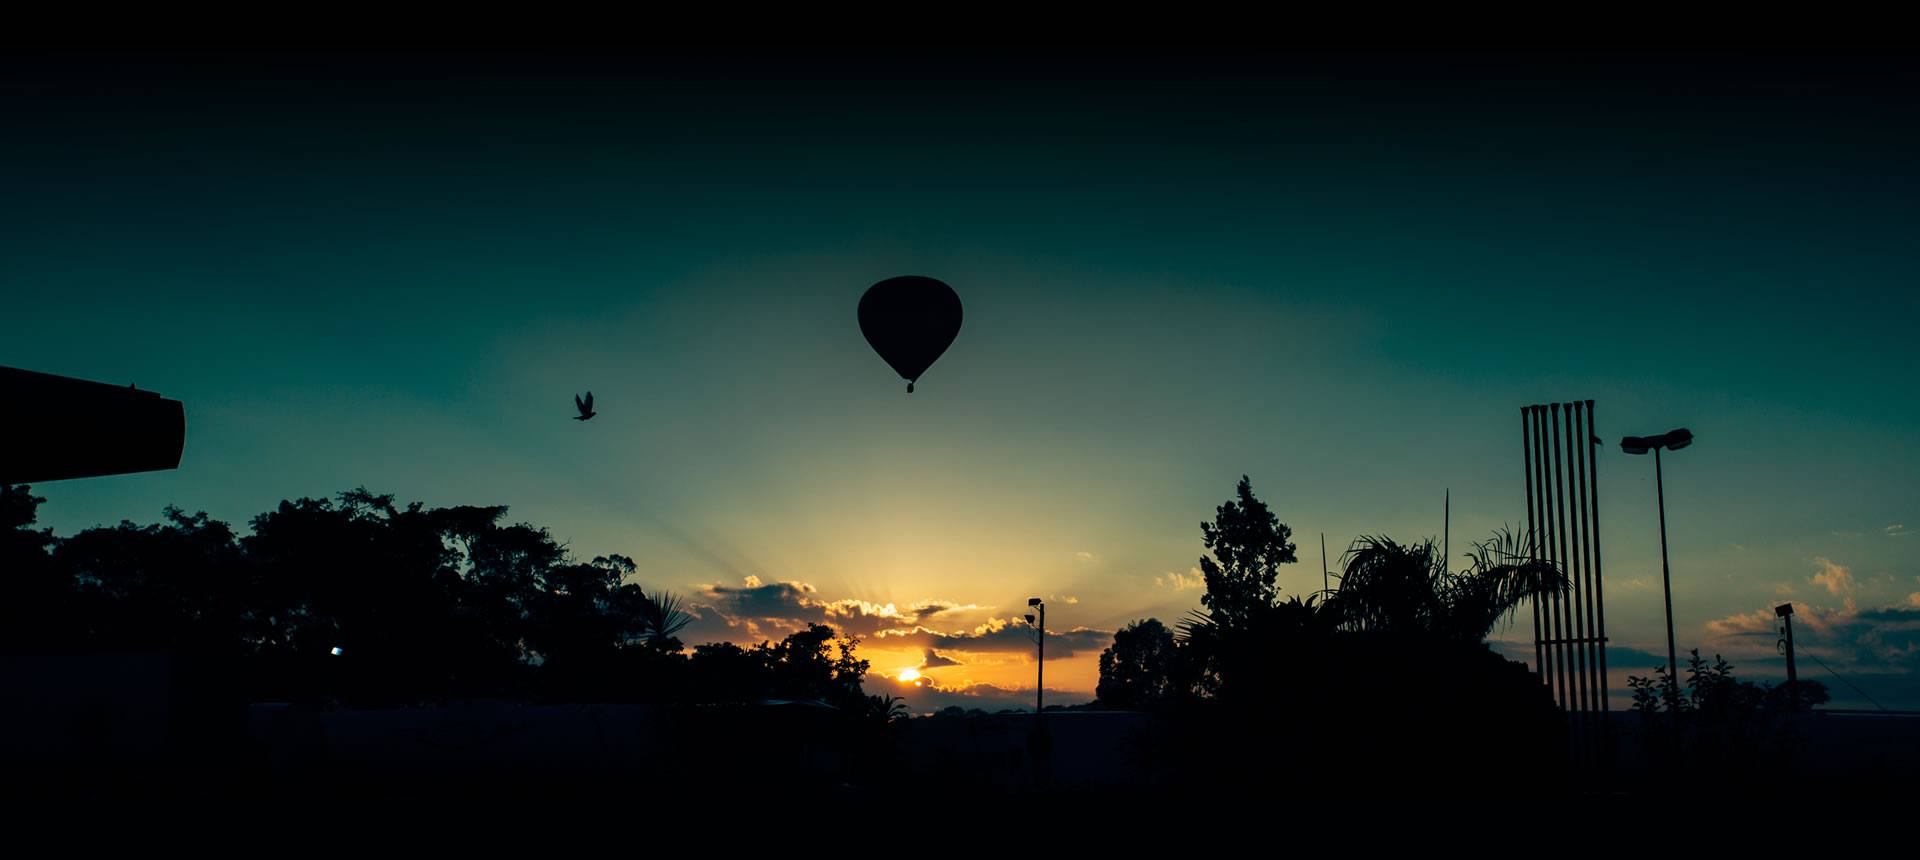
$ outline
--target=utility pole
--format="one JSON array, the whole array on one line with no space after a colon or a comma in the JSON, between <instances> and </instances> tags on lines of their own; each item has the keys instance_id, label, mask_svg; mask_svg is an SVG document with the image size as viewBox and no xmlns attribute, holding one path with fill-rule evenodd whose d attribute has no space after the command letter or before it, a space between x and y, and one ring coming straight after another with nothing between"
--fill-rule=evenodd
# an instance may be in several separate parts
<instances>
[{"instance_id":1,"label":"utility pole","mask_svg":"<svg viewBox=\"0 0 1920 860\"><path fill-rule=\"evenodd\" d=\"M1794 613L1791 602L1776 606L1776 614L1782 619L1783 625L1782 630L1784 637L1781 643L1784 647L1787 671L1790 709L1797 712L1798 704L1797 674L1791 620Z\"/></svg>"}]
</instances>

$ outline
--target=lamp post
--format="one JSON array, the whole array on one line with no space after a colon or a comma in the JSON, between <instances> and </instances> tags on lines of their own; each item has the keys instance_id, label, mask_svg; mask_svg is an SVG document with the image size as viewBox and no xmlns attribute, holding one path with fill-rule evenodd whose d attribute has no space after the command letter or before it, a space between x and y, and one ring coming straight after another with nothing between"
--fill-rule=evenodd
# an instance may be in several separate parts
<instances>
[{"instance_id":1,"label":"lamp post","mask_svg":"<svg viewBox=\"0 0 1920 860\"><path fill-rule=\"evenodd\" d=\"M1034 767L1033 776L1036 789L1044 789L1050 782L1050 743L1047 735L1043 709L1044 679L1045 606L1039 597L1028 599L1028 606L1038 614L1026 614L1023 620L1036 631L1035 638L1038 648L1035 721L1029 741L1029 750Z\"/></svg>"},{"instance_id":2,"label":"lamp post","mask_svg":"<svg viewBox=\"0 0 1920 860\"><path fill-rule=\"evenodd\" d=\"M1646 437L1624 437L1621 442L1622 451L1629 454L1642 455L1652 451L1656 465L1656 484L1660 523L1663 576L1669 656L1669 687L1677 692L1677 652L1675 641L1664 507L1664 496L1660 454L1661 449L1678 450L1689 446L1694 438L1688 429L1680 428L1661 435Z\"/></svg>"},{"instance_id":3,"label":"lamp post","mask_svg":"<svg viewBox=\"0 0 1920 860\"><path fill-rule=\"evenodd\" d=\"M1038 650L1036 692L1036 716L1043 711L1044 673L1045 608L1041 599L1036 597L1028 599L1028 607L1037 609L1038 615L1037 624L1034 614L1025 615L1025 620L1037 629Z\"/></svg>"}]
</instances>

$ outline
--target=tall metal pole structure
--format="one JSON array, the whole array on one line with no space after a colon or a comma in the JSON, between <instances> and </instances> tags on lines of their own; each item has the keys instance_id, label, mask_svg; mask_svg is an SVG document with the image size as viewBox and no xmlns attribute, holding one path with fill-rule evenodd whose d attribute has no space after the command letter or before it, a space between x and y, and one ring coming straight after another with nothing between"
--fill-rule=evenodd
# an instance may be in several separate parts
<instances>
[{"instance_id":1,"label":"tall metal pole structure","mask_svg":"<svg viewBox=\"0 0 1920 860\"><path fill-rule=\"evenodd\" d=\"M1523 439L1524 475L1526 488L1527 520L1530 531L1527 538L1527 547L1530 557L1537 559L1537 537L1532 530L1536 519L1535 503L1536 489L1533 474L1531 407L1523 407L1521 411L1523 420ZM1536 648L1535 670L1545 683L1548 677L1545 666L1545 655L1541 617L1542 599L1536 594L1532 602L1532 618Z\"/></svg>"},{"instance_id":2,"label":"tall metal pole structure","mask_svg":"<svg viewBox=\"0 0 1920 860\"><path fill-rule=\"evenodd\" d=\"M1567 538L1563 538L1567 522L1567 497L1561 494L1561 452L1559 448L1559 403L1548 403L1549 421L1541 423L1553 445L1553 458L1548 486L1548 526L1552 531L1548 541L1548 557L1558 569L1567 570ZM1553 638L1558 639L1555 672L1559 672L1561 705L1572 710L1575 690L1581 678L1574 678L1571 649L1566 644L1572 637L1572 626L1565 597L1556 596L1553 600ZM1548 443L1542 442L1539 447L1548 447Z\"/></svg>"},{"instance_id":3,"label":"tall metal pole structure","mask_svg":"<svg viewBox=\"0 0 1920 860\"><path fill-rule=\"evenodd\" d=\"M1587 495L1582 501L1584 512L1586 501L1591 501L1590 517L1587 521L1589 529L1590 553L1588 560L1588 608L1592 614L1593 648L1596 660L1596 677L1600 684L1599 707L1602 712L1610 710L1608 695L1608 681L1601 562L1597 484L1597 448L1601 441L1594 427L1594 401L1586 400L1585 405L1587 423L1585 429L1589 441L1585 445L1587 456Z\"/></svg>"},{"instance_id":4,"label":"tall metal pole structure","mask_svg":"<svg viewBox=\"0 0 1920 860\"><path fill-rule=\"evenodd\" d=\"M1565 598L1569 615L1570 632L1568 648L1575 667L1574 676L1578 681L1574 689L1575 717L1581 729L1576 735L1576 754L1585 755L1591 751L1590 739L1592 678L1589 670L1585 641L1588 637L1582 607L1585 590L1580 584L1579 537L1583 526L1578 511L1577 500L1584 499L1576 462L1583 462L1577 457L1576 432L1578 400L1564 404L1565 424L1562 431L1566 446L1565 483L1566 499L1561 564L1571 585Z\"/></svg>"},{"instance_id":5,"label":"tall metal pole structure","mask_svg":"<svg viewBox=\"0 0 1920 860\"><path fill-rule=\"evenodd\" d=\"M1537 503L1535 511L1539 517L1534 530L1534 558L1551 562L1552 519L1547 471L1545 416L1547 410L1545 406L1534 406L1532 416L1534 478ZM1556 596L1550 594L1540 598L1540 619L1545 647L1543 658L1543 679L1554 693L1556 700L1564 705L1565 699L1560 693L1558 646L1554 641L1560 637L1555 621Z\"/></svg>"},{"instance_id":6,"label":"tall metal pole structure","mask_svg":"<svg viewBox=\"0 0 1920 860\"><path fill-rule=\"evenodd\" d=\"M1567 751L1579 767L1605 767L1609 763L1606 721L1600 716L1608 709L1604 616L1602 608L1597 483L1593 400L1531 405L1523 409L1523 457L1528 523L1526 552L1529 558L1550 564L1565 574L1567 589L1534 598L1535 657L1542 681L1572 722Z\"/></svg>"}]
</instances>

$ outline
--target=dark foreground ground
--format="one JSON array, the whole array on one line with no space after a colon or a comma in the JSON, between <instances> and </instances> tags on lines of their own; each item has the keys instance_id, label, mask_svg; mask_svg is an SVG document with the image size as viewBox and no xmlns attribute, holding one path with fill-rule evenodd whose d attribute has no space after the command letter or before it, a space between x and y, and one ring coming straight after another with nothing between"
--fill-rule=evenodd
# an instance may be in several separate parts
<instances>
[{"instance_id":1,"label":"dark foreground ground","mask_svg":"<svg viewBox=\"0 0 1920 860\"><path fill-rule=\"evenodd\" d=\"M350 710L286 704L195 705L181 702L134 664L91 685L54 684L15 672L0 699L0 805L16 823L78 813L91 822L135 815L219 828L250 822L293 822L317 832L378 822L459 822L459 826L578 827L604 816L707 828L714 835L768 821L852 824L972 820L982 810L1025 811L1099 823L1109 832L1205 820L1250 825L1311 810L1316 819L1364 823L1406 810L1466 809L1513 825L1665 811L1668 823L1839 803L1855 808L1920 800L1920 717L1812 712L1766 726L1765 736L1672 752L1670 725L1613 713L1597 744L1571 750L1500 745L1497 724L1461 749L1402 715L1382 714L1361 734L1301 724L1220 724L1208 716L1086 711L918 718L882 727L803 702L724 707L455 703L433 708Z\"/></svg>"}]
</instances>

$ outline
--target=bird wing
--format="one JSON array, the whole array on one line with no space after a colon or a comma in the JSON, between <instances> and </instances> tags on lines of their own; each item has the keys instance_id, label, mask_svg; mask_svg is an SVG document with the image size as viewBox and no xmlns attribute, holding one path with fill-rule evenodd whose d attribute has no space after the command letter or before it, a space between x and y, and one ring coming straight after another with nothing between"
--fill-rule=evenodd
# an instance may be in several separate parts
<instances>
[{"instance_id":1,"label":"bird wing","mask_svg":"<svg viewBox=\"0 0 1920 860\"><path fill-rule=\"evenodd\" d=\"M588 412L592 412L594 399L592 392L588 391L586 395L585 402L584 411Z\"/></svg>"},{"instance_id":2,"label":"bird wing","mask_svg":"<svg viewBox=\"0 0 1920 860\"><path fill-rule=\"evenodd\" d=\"M583 414L588 411L588 406L583 402L577 393L574 397L577 409Z\"/></svg>"}]
</instances>

